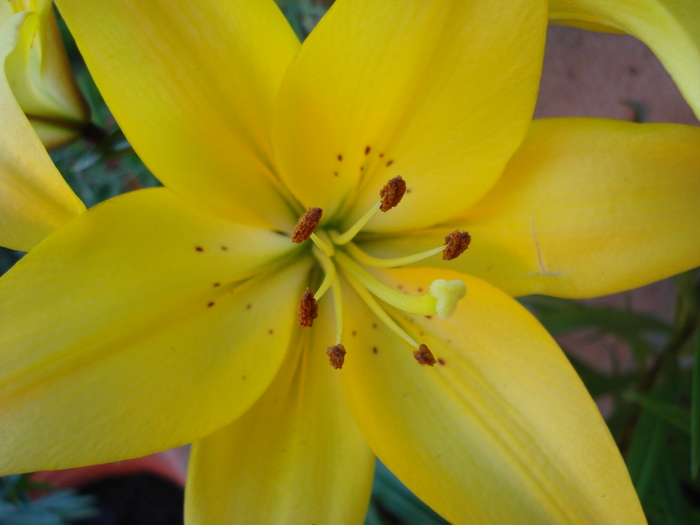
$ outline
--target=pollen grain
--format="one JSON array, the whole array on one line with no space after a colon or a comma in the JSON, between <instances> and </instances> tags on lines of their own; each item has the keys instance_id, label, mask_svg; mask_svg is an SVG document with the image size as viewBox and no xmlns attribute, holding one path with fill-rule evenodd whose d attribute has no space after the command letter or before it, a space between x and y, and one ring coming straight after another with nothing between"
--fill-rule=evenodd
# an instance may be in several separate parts
<instances>
[{"instance_id":1,"label":"pollen grain","mask_svg":"<svg viewBox=\"0 0 700 525\"><path fill-rule=\"evenodd\" d=\"M413 352L414 357L421 365L425 365L432 366L437 362L429 348L424 344L419 345L419 350Z\"/></svg>"},{"instance_id":2,"label":"pollen grain","mask_svg":"<svg viewBox=\"0 0 700 525\"><path fill-rule=\"evenodd\" d=\"M381 203L380 209L383 213L395 207L400 203L406 191L406 184L400 175L389 181L380 191Z\"/></svg>"},{"instance_id":3,"label":"pollen grain","mask_svg":"<svg viewBox=\"0 0 700 525\"><path fill-rule=\"evenodd\" d=\"M447 261L455 259L463 253L469 246L471 241L471 237L468 232L456 230L445 237L445 247L442 258Z\"/></svg>"},{"instance_id":4,"label":"pollen grain","mask_svg":"<svg viewBox=\"0 0 700 525\"><path fill-rule=\"evenodd\" d=\"M320 221L322 216L322 209L317 207L311 207L300 217L291 236L291 241L298 244L310 238Z\"/></svg>"},{"instance_id":5,"label":"pollen grain","mask_svg":"<svg viewBox=\"0 0 700 525\"><path fill-rule=\"evenodd\" d=\"M344 363L346 352L345 347L341 344L336 344L338 345L331 346L327 348L326 353L328 355L330 363L335 369L341 369Z\"/></svg>"},{"instance_id":6,"label":"pollen grain","mask_svg":"<svg viewBox=\"0 0 700 525\"><path fill-rule=\"evenodd\" d=\"M301 327L311 327L313 324L313 320L318 317L318 306L313 294L308 287L303 294L300 301L298 313L298 321Z\"/></svg>"}]
</instances>

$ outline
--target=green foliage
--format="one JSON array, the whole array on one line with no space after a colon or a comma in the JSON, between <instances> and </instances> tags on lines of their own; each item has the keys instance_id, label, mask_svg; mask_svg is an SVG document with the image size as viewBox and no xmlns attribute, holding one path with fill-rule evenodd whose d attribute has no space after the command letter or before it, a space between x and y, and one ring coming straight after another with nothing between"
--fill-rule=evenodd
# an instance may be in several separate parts
<instances>
[{"instance_id":1,"label":"green foliage","mask_svg":"<svg viewBox=\"0 0 700 525\"><path fill-rule=\"evenodd\" d=\"M52 492L45 496L34 499L29 498L29 491L46 490L47 486L32 482L28 475L15 475L0 478L0 524L7 525L60 525L76 520L80 520L93 517L98 514L93 496L78 495L74 490L63 490Z\"/></svg>"}]
</instances>

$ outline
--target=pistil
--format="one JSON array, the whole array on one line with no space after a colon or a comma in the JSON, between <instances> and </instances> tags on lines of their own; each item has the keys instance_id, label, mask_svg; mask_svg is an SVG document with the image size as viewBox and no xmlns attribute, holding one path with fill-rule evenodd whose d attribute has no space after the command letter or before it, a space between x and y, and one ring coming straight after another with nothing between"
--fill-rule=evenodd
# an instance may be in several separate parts
<instances>
[{"instance_id":1,"label":"pistil","mask_svg":"<svg viewBox=\"0 0 700 525\"><path fill-rule=\"evenodd\" d=\"M420 350L421 345L414 340L402 329L398 325L376 301L363 285L341 266L341 272L355 290L360 297L370 309L380 320L387 327L417 351Z\"/></svg>"},{"instance_id":2,"label":"pistil","mask_svg":"<svg viewBox=\"0 0 700 525\"><path fill-rule=\"evenodd\" d=\"M420 315L436 315L436 311L437 299L431 295L415 296L409 295L395 290L380 282L372 276L343 252L338 252L335 257L336 260L345 273L350 274L366 288L376 296L395 307L404 311Z\"/></svg>"}]
</instances>

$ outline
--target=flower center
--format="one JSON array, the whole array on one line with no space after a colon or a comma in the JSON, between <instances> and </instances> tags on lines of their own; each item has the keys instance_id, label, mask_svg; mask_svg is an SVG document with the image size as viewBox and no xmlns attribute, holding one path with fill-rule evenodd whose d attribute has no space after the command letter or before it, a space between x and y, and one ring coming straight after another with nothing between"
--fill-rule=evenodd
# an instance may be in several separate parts
<instances>
[{"instance_id":1,"label":"flower center","mask_svg":"<svg viewBox=\"0 0 700 525\"><path fill-rule=\"evenodd\" d=\"M406 182L399 176L390 180L380 191L380 200L354 225L343 233L333 230L317 229L322 219L322 209L311 207L300 218L291 236L292 242L300 243L310 239L314 244L312 252L324 274L322 282L314 294L308 287L300 300L298 315L299 325L310 328L318 315L317 303L330 288L332 292L336 324L336 341L326 352L333 367L337 369L342 368L346 353L342 343L343 333L342 297L338 275L338 271L370 309L388 328L414 348L413 355L420 364L432 366L436 361L428 347L417 342L404 331L377 301L375 297L396 308L409 313L428 316L437 315L442 318L448 318L455 312L458 302L466 293L466 286L460 280L446 281L440 278L429 285L429 294L414 296L395 290L373 276L365 267L386 268L400 267L420 261L442 252L444 260L451 260L459 256L468 248L471 238L467 232L455 231L445 237L445 243L430 250L407 256L390 259L376 258L366 253L352 241L372 217L379 212L387 212L399 204L406 190Z\"/></svg>"}]
</instances>

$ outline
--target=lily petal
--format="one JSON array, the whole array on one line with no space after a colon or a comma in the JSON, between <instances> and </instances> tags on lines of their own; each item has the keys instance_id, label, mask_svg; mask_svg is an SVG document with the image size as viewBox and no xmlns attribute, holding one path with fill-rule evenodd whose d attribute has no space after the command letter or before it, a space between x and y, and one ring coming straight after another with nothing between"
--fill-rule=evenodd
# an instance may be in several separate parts
<instances>
[{"instance_id":1,"label":"lily petal","mask_svg":"<svg viewBox=\"0 0 700 525\"><path fill-rule=\"evenodd\" d=\"M700 4L695 0L549 0L549 16L551 20L585 28L609 27L633 35L645 43L655 54L663 64L696 114L700 119Z\"/></svg>"},{"instance_id":2,"label":"lily petal","mask_svg":"<svg viewBox=\"0 0 700 525\"><path fill-rule=\"evenodd\" d=\"M345 344L348 351L342 373L349 403L362 432L376 454L414 493L452 523L646 524L625 465L599 412L561 350L534 317L507 295L481 280L455 272L431 269L405 269L380 272L389 284L413 292L435 277L464 280L469 291L449 320L408 315L386 308L415 339L427 345L438 360L434 367L422 366L413 359L410 348L381 324L349 289L346 327L357 335Z\"/></svg>"},{"instance_id":3,"label":"lily petal","mask_svg":"<svg viewBox=\"0 0 700 525\"><path fill-rule=\"evenodd\" d=\"M363 524L370 495L374 466L374 456L357 428L347 408L337 371L330 367L324 350L335 338L331 328L333 313L321 303L321 314L312 331L298 329L286 360L271 387L250 410L232 424L194 445L186 493L186 523L212 525L234 523L324 523Z\"/></svg>"},{"instance_id":4,"label":"lily petal","mask_svg":"<svg viewBox=\"0 0 700 525\"><path fill-rule=\"evenodd\" d=\"M452 217L478 200L497 180L506 162L524 137L535 103L545 37L546 13L542 1L449 0L431 3L403 1L338 0L304 43L283 81L277 101L273 140L282 176L303 205L321 207L330 221L342 207L343 227L349 227L379 200L378 192L393 176L402 175L411 191L401 206L372 220L367 228L377 231L393 231L430 226Z\"/></svg>"},{"instance_id":5,"label":"lily petal","mask_svg":"<svg viewBox=\"0 0 700 525\"><path fill-rule=\"evenodd\" d=\"M428 263L460 270L486 280L515 296L537 293L563 297L582 298L609 294L641 286L700 265L700 245L697 228L700 218L700 128L671 124L640 124L600 119L546 119L534 122L528 137L507 168L501 180L483 200L464 217L447 228L417 233L409 238L373 242L364 246L368 251L388 253L419 251L422 247L439 245L442 238L457 227L469 231L473 240L469 250L458 259L446 262L434 256Z\"/></svg>"},{"instance_id":6,"label":"lily petal","mask_svg":"<svg viewBox=\"0 0 700 525\"><path fill-rule=\"evenodd\" d=\"M263 277L253 277L289 250L289 239L267 231L225 223L187 208L165 188L133 192L105 202L76 218L34 249L0 280L0 419L4 437L0 441L1 473L67 468L141 456L196 440L222 427L246 410L268 386L284 357L295 323L295 307L311 262L303 260Z\"/></svg>"},{"instance_id":7,"label":"lily petal","mask_svg":"<svg viewBox=\"0 0 700 525\"><path fill-rule=\"evenodd\" d=\"M299 45L293 31L272 0L243 0L232 2L194 2L187 0L107 0L86 3L81 0L61 0L56 2L74 36L102 94L129 141L152 172L183 200L224 218L252 225L291 229L297 220L278 190L279 184L272 171L269 141L273 101L283 74Z\"/></svg>"},{"instance_id":8,"label":"lily petal","mask_svg":"<svg viewBox=\"0 0 700 525\"><path fill-rule=\"evenodd\" d=\"M85 207L68 186L54 165L16 100L5 74L0 76L0 113L4 117L0 129L0 245L27 252L61 225L83 211ZM0 28L0 63L6 66L33 38L38 22L37 14L23 12L12 16Z\"/></svg>"},{"instance_id":9,"label":"lily petal","mask_svg":"<svg viewBox=\"0 0 700 525\"><path fill-rule=\"evenodd\" d=\"M18 103L27 116L46 147L50 149L57 147L78 137L89 120L89 110L75 82L55 18L52 0L39 0L35 2L25 2L27 11L35 12L39 22L33 26L36 31L22 39L12 57L5 64L5 71ZM6 1L0 10L0 21L13 11Z\"/></svg>"}]
</instances>

